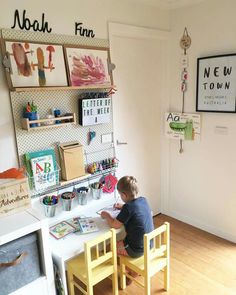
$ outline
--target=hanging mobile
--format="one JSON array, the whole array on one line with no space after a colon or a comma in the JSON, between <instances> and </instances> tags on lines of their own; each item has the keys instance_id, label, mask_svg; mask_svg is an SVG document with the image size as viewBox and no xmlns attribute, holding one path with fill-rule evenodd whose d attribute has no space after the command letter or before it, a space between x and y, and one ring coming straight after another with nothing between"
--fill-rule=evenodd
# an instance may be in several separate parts
<instances>
[{"instance_id":1,"label":"hanging mobile","mask_svg":"<svg viewBox=\"0 0 236 295\"><path fill-rule=\"evenodd\" d=\"M191 43L191 39L189 35L188 34L187 28L185 27L183 35L180 41L180 46L185 52L183 53L186 53L186 50L190 47Z\"/></svg>"},{"instance_id":2,"label":"hanging mobile","mask_svg":"<svg viewBox=\"0 0 236 295\"><path fill-rule=\"evenodd\" d=\"M187 72L188 62L188 57L186 51L191 45L191 39L188 33L186 26L183 33L183 35L180 40L180 46L184 51L184 52L181 58L181 64L183 71L182 69L181 78L181 83L182 101L182 113L184 113L185 91L186 93L187 88L188 70ZM179 153L183 153L183 141L184 140L180 139L180 146Z\"/></svg>"}]
</instances>

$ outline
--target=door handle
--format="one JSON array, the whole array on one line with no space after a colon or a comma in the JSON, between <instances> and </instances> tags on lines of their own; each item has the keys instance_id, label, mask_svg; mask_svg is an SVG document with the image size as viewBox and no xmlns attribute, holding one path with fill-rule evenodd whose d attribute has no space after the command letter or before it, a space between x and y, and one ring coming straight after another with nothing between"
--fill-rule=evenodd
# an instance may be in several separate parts
<instances>
[{"instance_id":1,"label":"door handle","mask_svg":"<svg viewBox=\"0 0 236 295\"><path fill-rule=\"evenodd\" d=\"M129 143L125 142L121 142L118 140L116 141L117 145L127 145Z\"/></svg>"}]
</instances>

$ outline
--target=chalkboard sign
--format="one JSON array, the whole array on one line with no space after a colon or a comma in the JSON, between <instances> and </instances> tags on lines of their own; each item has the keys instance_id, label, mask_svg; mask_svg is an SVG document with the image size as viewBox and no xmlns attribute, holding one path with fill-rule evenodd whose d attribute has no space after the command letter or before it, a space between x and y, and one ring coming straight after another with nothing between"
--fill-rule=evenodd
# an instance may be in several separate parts
<instances>
[{"instance_id":1,"label":"chalkboard sign","mask_svg":"<svg viewBox=\"0 0 236 295\"><path fill-rule=\"evenodd\" d=\"M109 97L105 98L86 98L80 99L78 100L79 108L79 124L83 126L87 126L105 123L109 123L111 118L111 99L112 98Z\"/></svg>"},{"instance_id":2,"label":"chalkboard sign","mask_svg":"<svg viewBox=\"0 0 236 295\"><path fill-rule=\"evenodd\" d=\"M230 54L228 55L223 55L206 57L198 58L197 63L197 92L196 107L196 111L205 112L221 112L236 113L236 54Z\"/></svg>"}]
</instances>

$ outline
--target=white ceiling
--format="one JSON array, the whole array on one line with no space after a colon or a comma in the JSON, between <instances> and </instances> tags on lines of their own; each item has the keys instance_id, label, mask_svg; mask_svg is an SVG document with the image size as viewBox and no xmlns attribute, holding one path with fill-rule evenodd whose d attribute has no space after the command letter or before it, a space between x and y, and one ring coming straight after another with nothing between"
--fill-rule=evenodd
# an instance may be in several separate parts
<instances>
[{"instance_id":1,"label":"white ceiling","mask_svg":"<svg viewBox=\"0 0 236 295\"><path fill-rule=\"evenodd\" d=\"M186 6L190 6L204 1L206 0L127 0L129 1L136 2L150 6L166 9L173 9Z\"/></svg>"}]
</instances>

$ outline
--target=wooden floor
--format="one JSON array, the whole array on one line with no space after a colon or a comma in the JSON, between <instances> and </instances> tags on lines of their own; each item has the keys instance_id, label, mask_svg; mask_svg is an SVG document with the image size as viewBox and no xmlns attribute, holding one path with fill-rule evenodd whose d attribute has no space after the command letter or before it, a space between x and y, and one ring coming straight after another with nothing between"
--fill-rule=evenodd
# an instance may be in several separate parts
<instances>
[{"instance_id":1,"label":"wooden floor","mask_svg":"<svg viewBox=\"0 0 236 295\"><path fill-rule=\"evenodd\" d=\"M193 227L177 220L164 215L157 215L154 220L156 227L160 225L165 221L170 222L171 230L171 245L170 290L167 292L163 290L163 273L161 272L152 278L152 294L181 295L236 295L236 244L227 241ZM112 295L111 280L105 280L94 287L94 295ZM143 290L133 283L124 290L119 292L120 295L128 294L131 295L143 295Z\"/></svg>"}]
</instances>

